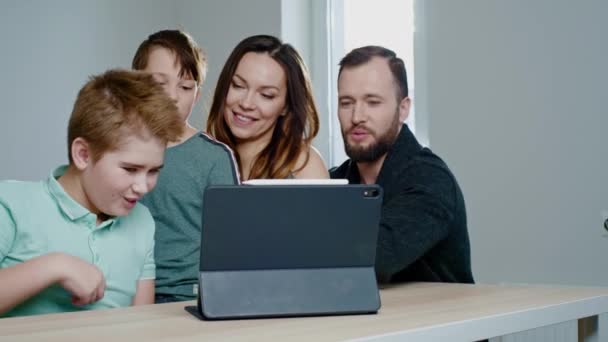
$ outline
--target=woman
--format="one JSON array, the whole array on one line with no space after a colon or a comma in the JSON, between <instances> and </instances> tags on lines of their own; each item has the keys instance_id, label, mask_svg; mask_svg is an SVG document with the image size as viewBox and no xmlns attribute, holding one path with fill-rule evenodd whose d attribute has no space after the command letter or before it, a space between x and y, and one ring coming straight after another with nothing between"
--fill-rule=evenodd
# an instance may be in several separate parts
<instances>
[{"instance_id":1,"label":"woman","mask_svg":"<svg viewBox=\"0 0 608 342\"><path fill-rule=\"evenodd\" d=\"M243 180L251 179L312 178L328 178L327 169L318 152L312 147L311 142L318 132L319 126L318 114L306 68L301 57L291 45L282 43L278 38L265 35L257 35L245 39L238 44L232 52L222 70L219 77L207 123L207 131L217 139L231 147L235 152Z\"/></svg>"}]
</instances>

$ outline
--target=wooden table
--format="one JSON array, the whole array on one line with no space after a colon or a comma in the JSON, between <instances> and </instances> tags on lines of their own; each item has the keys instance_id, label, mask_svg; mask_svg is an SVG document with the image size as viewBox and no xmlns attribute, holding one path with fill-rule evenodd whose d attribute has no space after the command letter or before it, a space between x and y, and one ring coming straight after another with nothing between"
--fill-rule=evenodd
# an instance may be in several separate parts
<instances>
[{"instance_id":1,"label":"wooden table","mask_svg":"<svg viewBox=\"0 0 608 342\"><path fill-rule=\"evenodd\" d=\"M190 302L163 304L107 310L0 319L0 341L135 341L139 342L162 341L209 341L224 340L247 341L330 341L352 339L367 340L448 341L469 341L503 335L572 320L579 320L579 340L586 340L586 336L597 331L597 315L608 312L608 288L580 288L537 286L464 285L460 284L412 283L388 287L381 290L382 308L377 315L342 316L299 318L263 319L212 322L200 321L186 312L183 306L194 304Z\"/></svg>"}]
</instances>

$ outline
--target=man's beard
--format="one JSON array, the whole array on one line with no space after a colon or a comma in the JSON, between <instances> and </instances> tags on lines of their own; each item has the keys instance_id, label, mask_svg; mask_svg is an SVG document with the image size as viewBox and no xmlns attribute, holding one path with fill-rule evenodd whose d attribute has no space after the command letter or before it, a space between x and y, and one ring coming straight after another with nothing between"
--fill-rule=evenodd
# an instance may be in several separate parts
<instances>
[{"instance_id":1,"label":"man's beard","mask_svg":"<svg viewBox=\"0 0 608 342\"><path fill-rule=\"evenodd\" d=\"M383 133L382 135L377 137L377 141L366 147L350 146L347 140L348 132L342 132L346 154L355 162L374 162L383 156L388 152L395 142L399 133L399 129L401 125L399 121L399 113L398 110L395 114L394 119L388 130ZM366 128L371 136L375 136L376 133ZM358 126L353 126L351 130L355 129Z\"/></svg>"}]
</instances>

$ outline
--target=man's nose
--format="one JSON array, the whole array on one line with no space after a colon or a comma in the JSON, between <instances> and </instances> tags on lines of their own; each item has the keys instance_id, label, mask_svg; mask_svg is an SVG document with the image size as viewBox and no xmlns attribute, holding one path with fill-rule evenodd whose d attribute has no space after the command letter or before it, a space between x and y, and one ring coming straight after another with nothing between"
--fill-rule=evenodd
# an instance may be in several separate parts
<instances>
[{"instance_id":1,"label":"man's nose","mask_svg":"<svg viewBox=\"0 0 608 342\"><path fill-rule=\"evenodd\" d=\"M353 107L352 118L351 118L353 123L355 124L359 124L364 122L367 120L367 116L364 109L360 104L355 104Z\"/></svg>"}]
</instances>

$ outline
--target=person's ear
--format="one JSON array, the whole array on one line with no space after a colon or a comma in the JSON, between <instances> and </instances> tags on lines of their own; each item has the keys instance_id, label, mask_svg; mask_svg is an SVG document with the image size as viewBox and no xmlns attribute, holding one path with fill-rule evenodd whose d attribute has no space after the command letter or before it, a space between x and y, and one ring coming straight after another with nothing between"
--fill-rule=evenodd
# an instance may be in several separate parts
<instances>
[{"instance_id":1,"label":"person's ear","mask_svg":"<svg viewBox=\"0 0 608 342\"><path fill-rule=\"evenodd\" d=\"M404 123L407 118L408 118L410 110L411 102L410 97L406 97L401 100L401 101L399 105L399 119L401 123Z\"/></svg>"},{"instance_id":2,"label":"person's ear","mask_svg":"<svg viewBox=\"0 0 608 342\"><path fill-rule=\"evenodd\" d=\"M89 144L84 138L79 137L74 139L71 145L70 149L73 163L76 168L81 171L85 169L92 161L92 155Z\"/></svg>"}]
</instances>

